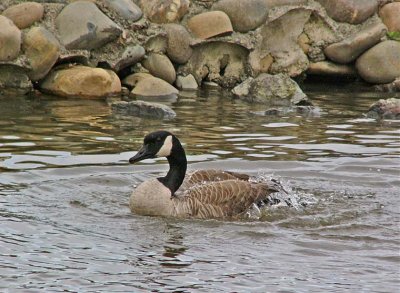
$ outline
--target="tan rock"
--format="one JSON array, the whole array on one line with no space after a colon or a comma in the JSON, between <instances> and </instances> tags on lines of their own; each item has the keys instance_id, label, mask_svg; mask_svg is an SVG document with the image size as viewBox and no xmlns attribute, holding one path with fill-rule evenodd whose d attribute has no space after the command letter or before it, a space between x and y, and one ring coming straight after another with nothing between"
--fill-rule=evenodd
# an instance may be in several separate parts
<instances>
[{"instance_id":1,"label":"tan rock","mask_svg":"<svg viewBox=\"0 0 400 293\"><path fill-rule=\"evenodd\" d=\"M179 93L179 91L171 85L163 80L159 78L153 77L149 77L151 78L145 78L140 80L132 91L131 93L135 95L146 97L151 97L164 96L175 95Z\"/></svg>"},{"instance_id":2,"label":"tan rock","mask_svg":"<svg viewBox=\"0 0 400 293\"><path fill-rule=\"evenodd\" d=\"M85 66L75 66L70 68L56 69L50 72L40 85L42 90L54 94L67 97L101 98L121 91L121 85L118 77L114 72L99 68L93 68Z\"/></svg>"},{"instance_id":3,"label":"tan rock","mask_svg":"<svg viewBox=\"0 0 400 293\"><path fill-rule=\"evenodd\" d=\"M326 10L329 16L333 19L340 22L345 22L353 24L358 24L363 22L377 11L378 7L378 2L375 0L317 0Z\"/></svg>"},{"instance_id":4,"label":"tan rock","mask_svg":"<svg viewBox=\"0 0 400 293\"><path fill-rule=\"evenodd\" d=\"M158 34L149 38L144 45L146 52L153 52L163 54L165 54L167 49L167 37L165 33L161 33L159 34Z\"/></svg>"},{"instance_id":5,"label":"tan rock","mask_svg":"<svg viewBox=\"0 0 400 293\"><path fill-rule=\"evenodd\" d=\"M176 72L174 67L168 57L162 54L154 53L150 53L147 59L145 59L142 63L145 68L154 76L162 79L172 84L175 81L176 77Z\"/></svg>"},{"instance_id":6,"label":"tan rock","mask_svg":"<svg viewBox=\"0 0 400 293\"><path fill-rule=\"evenodd\" d=\"M322 62L310 63L307 72L307 74L311 75L328 76L334 76L351 77L355 77L357 74L353 66L333 63L334 62L324 61L320 61Z\"/></svg>"},{"instance_id":7,"label":"tan rock","mask_svg":"<svg viewBox=\"0 0 400 293\"><path fill-rule=\"evenodd\" d=\"M14 24L11 20L4 16L0 16L0 61L7 61L15 59L18 55L20 51L21 43L21 31Z\"/></svg>"},{"instance_id":8,"label":"tan rock","mask_svg":"<svg viewBox=\"0 0 400 293\"><path fill-rule=\"evenodd\" d=\"M198 85L193 75L190 74L186 76L178 76L176 81L176 85L179 89L186 90L196 90L198 87Z\"/></svg>"},{"instance_id":9,"label":"tan rock","mask_svg":"<svg viewBox=\"0 0 400 293\"><path fill-rule=\"evenodd\" d=\"M151 21L157 23L170 23L179 21L187 12L189 8L190 2L189 0L141 0L141 6L144 13L149 19Z\"/></svg>"},{"instance_id":10,"label":"tan rock","mask_svg":"<svg viewBox=\"0 0 400 293\"><path fill-rule=\"evenodd\" d=\"M230 33L233 31L232 25L230 20L227 14L221 11L211 11L196 15L189 19L187 23L188 27L195 36L202 39L206 39L217 36Z\"/></svg>"},{"instance_id":11,"label":"tan rock","mask_svg":"<svg viewBox=\"0 0 400 293\"><path fill-rule=\"evenodd\" d=\"M33 23L42 19L44 14L44 8L42 4L33 2L27 2L11 6L5 10L2 14L12 20L19 29L23 29L28 27L32 25Z\"/></svg>"},{"instance_id":12,"label":"tan rock","mask_svg":"<svg viewBox=\"0 0 400 293\"><path fill-rule=\"evenodd\" d=\"M140 73L136 73L129 75L122 80L122 84L132 88L136 86L138 82L146 78L149 78L154 77L151 74L143 72L138 72Z\"/></svg>"},{"instance_id":13,"label":"tan rock","mask_svg":"<svg viewBox=\"0 0 400 293\"><path fill-rule=\"evenodd\" d=\"M180 72L185 75L192 74L199 85L205 82L214 82L225 87L232 87L243 80L247 72L247 63L249 52L247 49L239 45L225 42L217 41L219 42L209 42L203 43L194 47L192 56L186 64L180 67Z\"/></svg>"},{"instance_id":14,"label":"tan rock","mask_svg":"<svg viewBox=\"0 0 400 293\"><path fill-rule=\"evenodd\" d=\"M292 76L296 76L307 70L309 61L307 57L298 43L298 37L302 34L305 25L310 18L311 12L309 9L297 8L291 10L277 18L263 25L257 30L259 33L259 40L256 45L254 50L250 53L250 66L255 76L261 72L266 72L266 68L271 73L275 74L284 72Z\"/></svg>"},{"instance_id":15,"label":"tan rock","mask_svg":"<svg viewBox=\"0 0 400 293\"><path fill-rule=\"evenodd\" d=\"M229 17L235 31L243 32L247 32L255 29L265 22L267 18L268 14L268 8L267 3L263 0L248 0L244 1L230 0L221 0L217 2L212 6L212 10L217 10L225 12Z\"/></svg>"},{"instance_id":16,"label":"tan rock","mask_svg":"<svg viewBox=\"0 0 400 293\"><path fill-rule=\"evenodd\" d=\"M34 27L25 34L23 44L23 48L32 68L31 72L29 72L29 76L32 81L36 81L44 77L51 69L58 59L60 50L60 46L58 40L48 31L42 27Z\"/></svg>"},{"instance_id":17,"label":"tan rock","mask_svg":"<svg viewBox=\"0 0 400 293\"><path fill-rule=\"evenodd\" d=\"M324 52L327 57L333 61L344 64L349 63L353 61L360 55L365 51L371 47L379 42L381 38L385 35L387 28L382 22L378 22L368 26L352 35L340 42L332 44L325 48Z\"/></svg>"},{"instance_id":18,"label":"tan rock","mask_svg":"<svg viewBox=\"0 0 400 293\"><path fill-rule=\"evenodd\" d=\"M389 32L393 32L395 31L400 32L400 2L394 2L388 4L384 6L380 9L379 14L382 20L387 27Z\"/></svg>"},{"instance_id":19,"label":"tan rock","mask_svg":"<svg viewBox=\"0 0 400 293\"><path fill-rule=\"evenodd\" d=\"M267 73L269 70L274 60L270 53L266 55L267 56L262 57L256 54L250 54L249 57L249 64L252 70L254 75L258 75L260 73Z\"/></svg>"},{"instance_id":20,"label":"tan rock","mask_svg":"<svg viewBox=\"0 0 400 293\"><path fill-rule=\"evenodd\" d=\"M181 25L177 24L168 24L164 27L167 33L167 54L170 59L174 62L179 64L183 64L187 62L191 55L193 51L190 45L191 37L186 28Z\"/></svg>"},{"instance_id":21,"label":"tan rock","mask_svg":"<svg viewBox=\"0 0 400 293\"><path fill-rule=\"evenodd\" d=\"M380 43L367 51L357 59L356 64L356 68L359 74L362 78L368 82L378 84L391 82L400 76L400 42L389 40Z\"/></svg>"},{"instance_id":22,"label":"tan rock","mask_svg":"<svg viewBox=\"0 0 400 293\"><path fill-rule=\"evenodd\" d=\"M310 40L308 36L304 33L301 33L298 38L297 41L298 44L301 48L306 55L309 52L310 48Z\"/></svg>"}]
</instances>

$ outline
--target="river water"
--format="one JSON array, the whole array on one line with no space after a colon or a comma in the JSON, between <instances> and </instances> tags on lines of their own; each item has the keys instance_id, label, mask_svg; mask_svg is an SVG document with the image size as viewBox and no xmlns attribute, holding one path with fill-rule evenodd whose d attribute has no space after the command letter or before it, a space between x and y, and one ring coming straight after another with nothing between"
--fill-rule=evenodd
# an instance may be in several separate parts
<instances>
[{"instance_id":1,"label":"river water","mask_svg":"<svg viewBox=\"0 0 400 293\"><path fill-rule=\"evenodd\" d=\"M254 113L265 109L259 105L250 105L234 99L227 93L213 90L182 94L171 106L177 113L177 118L164 121L113 116L106 101L71 100L47 97L2 96L0 102L0 292L363 292L397 292L400 284L400 171L400 122L367 120L363 115L373 101L394 95L357 91L340 86L335 88L309 87L305 92L322 111L314 115L284 114L277 116L263 116ZM188 154L189 168L217 168L250 173L255 176L275 176L309 205L299 208L279 207L271 208L258 220L228 221L206 220L181 220L139 216L129 213L128 200L131 190L142 181L164 173L167 169L166 160L148 160L133 166L127 163L128 158L138 149L145 134L156 129L167 129L178 135L183 142Z\"/></svg>"}]
</instances>

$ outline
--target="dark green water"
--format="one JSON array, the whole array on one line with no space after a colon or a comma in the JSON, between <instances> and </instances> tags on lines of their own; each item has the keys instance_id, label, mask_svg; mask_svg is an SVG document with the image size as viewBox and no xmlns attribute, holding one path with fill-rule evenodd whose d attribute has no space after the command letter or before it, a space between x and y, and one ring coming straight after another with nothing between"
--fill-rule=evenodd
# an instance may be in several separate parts
<instances>
[{"instance_id":1,"label":"dark green water","mask_svg":"<svg viewBox=\"0 0 400 293\"><path fill-rule=\"evenodd\" d=\"M395 121L378 121L366 119L362 115L373 101L393 95L353 91L342 88L327 88L322 86L322 90L311 88L306 91L312 101L322 109L321 116L303 116L290 113L284 116L260 116L252 113L263 110L261 105L252 106L231 98L227 93L215 91L184 93L171 106L177 113L177 118L166 121L112 116L107 102L9 96L0 97L0 291L5 292L337 292L396 292L399 286L400 262L400 173L400 123ZM278 208L270 210L262 220L236 222L183 220L143 217L130 214L127 203L134 185L166 171L165 160L148 160L136 166L128 165L127 160L140 146L144 134L157 129L167 129L177 134L184 143L188 154L189 168L219 168L249 172L255 176L273 175L281 178L295 193L312 196L314 203L303 209Z\"/></svg>"}]
</instances>

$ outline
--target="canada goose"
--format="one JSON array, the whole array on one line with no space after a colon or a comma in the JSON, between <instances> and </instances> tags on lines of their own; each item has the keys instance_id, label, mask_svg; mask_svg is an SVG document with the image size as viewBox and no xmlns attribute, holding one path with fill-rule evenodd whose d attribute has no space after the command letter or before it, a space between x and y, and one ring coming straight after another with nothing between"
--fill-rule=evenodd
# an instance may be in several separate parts
<instances>
[{"instance_id":1,"label":"canada goose","mask_svg":"<svg viewBox=\"0 0 400 293\"><path fill-rule=\"evenodd\" d=\"M136 155L128 160L132 164L149 158L164 157L168 159L170 168L166 176L145 181L136 187L130 198L130 208L133 213L144 215L177 217L184 218L192 217L197 218L236 218L244 214L252 205L267 197L270 193L278 191L277 187L272 184L249 182L249 175L231 172L214 170L199 170L185 176L187 168L187 161L184 149L176 136L166 131L156 131L145 136L143 145Z\"/></svg>"}]
</instances>

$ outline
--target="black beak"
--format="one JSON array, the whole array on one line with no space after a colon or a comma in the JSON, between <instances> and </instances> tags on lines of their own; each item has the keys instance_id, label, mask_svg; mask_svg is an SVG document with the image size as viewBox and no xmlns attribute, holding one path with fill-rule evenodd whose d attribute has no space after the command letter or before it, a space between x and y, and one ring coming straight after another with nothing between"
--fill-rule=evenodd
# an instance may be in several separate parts
<instances>
[{"instance_id":1,"label":"black beak","mask_svg":"<svg viewBox=\"0 0 400 293\"><path fill-rule=\"evenodd\" d=\"M148 150L148 146L147 145L143 145L141 149L139 150L135 156L129 159L129 163L132 164L136 163L137 162L150 158L154 158L154 157L153 153Z\"/></svg>"}]
</instances>

